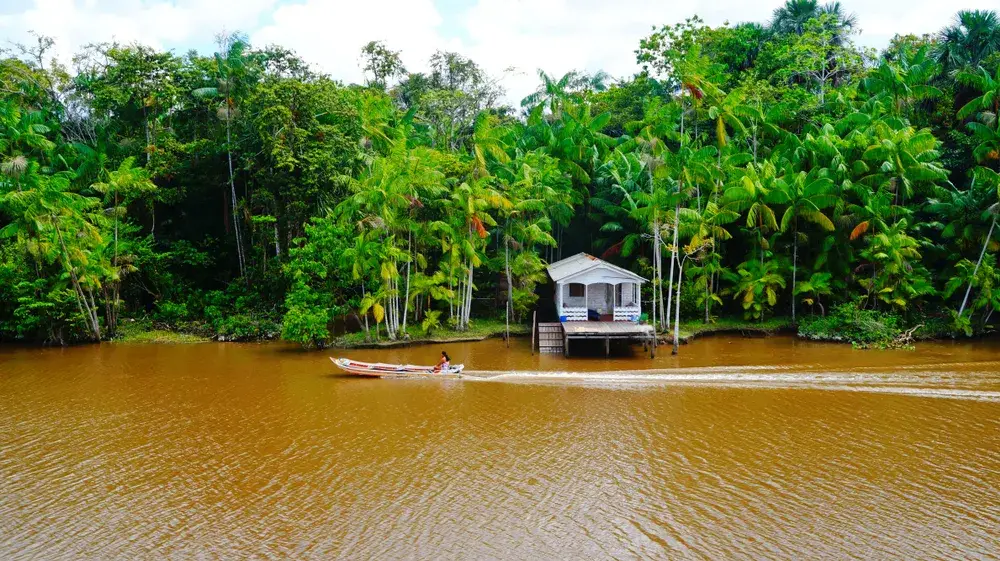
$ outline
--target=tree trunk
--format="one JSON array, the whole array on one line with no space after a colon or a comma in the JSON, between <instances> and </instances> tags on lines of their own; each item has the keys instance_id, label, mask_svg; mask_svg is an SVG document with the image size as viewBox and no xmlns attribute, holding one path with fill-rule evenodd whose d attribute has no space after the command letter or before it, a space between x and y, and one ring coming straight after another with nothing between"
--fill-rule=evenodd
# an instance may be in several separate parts
<instances>
[{"instance_id":1,"label":"tree trunk","mask_svg":"<svg viewBox=\"0 0 1000 561\"><path fill-rule=\"evenodd\" d=\"M710 300L711 292L712 274L710 274L706 277L705 284L705 324L708 324L710 321Z\"/></svg>"},{"instance_id":2,"label":"tree trunk","mask_svg":"<svg viewBox=\"0 0 1000 561\"><path fill-rule=\"evenodd\" d=\"M231 116L231 107L227 111L226 129L227 135L227 155L230 185L231 189L231 206L233 218L233 223L237 246L238 259L240 270L240 275L244 277L245 271L245 266L242 243L241 231L239 223L236 200L237 194L235 189L234 174L232 160L231 133L231 126L230 122Z\"/></svg>"},{"instance_id":3,"label":"tree trunk","mask_svg":"<svg viewBox=\"0 0 1000 561\"><path fill-rule=\"evenodd\" d=\"M470 258L468 278L466 289L467 293L465 312L465 316L463 325L463 329L467 329L471 318L471 306L473 294L473 285L474 267Z\"/></svg>"},{"instance_id":4,"label":"tree trunk","mask_svg":"<svg viewBox=\"0 0 1000 561\"><path fill-rule=\"evenodd\" d=\"M455 318L455 303L457 291L455 289L453 281L454 281L454 267L450 267L449 276L448 274L449 292L450 295L449 300L449 318Z\"/></svg>"},{"instance_id":5,"label":"tree trunk","mask_svg":"<svg viewBox=\"0 0 1000 561\"><path fill-rule=\"evenodd\" d=\"M366 340L370 340L370 330L368 318L368 312L365 312L364 320L365 334ZM362 288L363 300L366 296L365 284L363 280L361 284Z\"/></svg>"},{"instance_id":6,"label":"tree trunk","mask_svg":"<svg viewBox=\"0 0 1000 561\"><path fill-rule=\"evenodd\" d=\"M109 336L113 337L116 333L117 321L117 313L119 305L119 292L118 288L121 279L119 278L113 282L112 297L112 303L110 307L107 307L107 319ZM120 276L119 260L119 237L118 194L116 188L114 196L114 210L115 214L114 233L114 240L113 267L116 276Z\"/></svg>"},{"instance_id":7,"label":"tree trunk","mask_svg":"<svg viewBox=\"0 0 1000 561\"><path fill-rule=\"evenodd\" d=\"M674 336L672 354L677 355L679 351L679 313L681 301L680 302L682 283L678 279L677 288L677 294L675 307L674 328ZM683 265L683 261L680 261L678 269L679 277L682 277Z\"/></svg>"},{"instance_id":8,"label":"tree trunk","mask_svg":"<svg viewBox=\"0 0 1000 561\"><path fill-rule=\"evenodd\" d=\"M673 245L671 253L670 281L667 286L672 290L668 295L668 302L667 313L669 321L670 300L673 294L672 289L673 275L675 263L678 259L679 227L679 203L675 205L675 217L673 237ZM682 282L682 278L678 275L677 282L679 286ZM669 329L669 322L668 320L667 326Z\"/></svg>"},{"instance_id":9,"label":"tree trunk","mask_svg":"<svg viewBox=\"0 0 1000 561\"><path fill-rule=\"evenodd\" d=\"M792 290L792 306L791 310L792 316L792 325L796 325L796 293L795 293L797 277L797 250L798 246L797 227L797 214L794 219L793 248L793 267Z\"/></svg>"},{"instance_id":10,"label":"tree trunk","mask_svg":"<svg viewBox=\"0 0 1000 561\"><path fill-rule=\"evenodd\" d=\"M505 261L506 275L508 287L508 291L506 321L506 344L509 349L510 344L509 340L510 334L509 323L510 325L510 317L513 311L512 280L509 257L509 243L505 243Z\"/></svg>"},{"instance_id":11,"label":"tree trunk","mask_svg":"<svg viewBox=\"0 0 1000 561\"><path fill-rule=\"evenodd\" d=\"M413 260L412 255L412 229L408 233L408 257L405 286L404 305L402 325L402 331L405 337L407 326L408 306L409 300L410 282L411 264Z\"/></svg>"},{"instance_id":12,"label":"tree trunk","mask_svg":"<svg viewBox=\"0 0 1000 561\"><path fill-rule=\"evenodd\" d=\"M996 215L994 215L989 231L986 237L979 257L976 264L971 278L958 313L959 317L963 314L967 304L975 278L977 274L988 247L988 245L995 227L997 219Z\"/></svg>"},{"instance_id":13,"label":"tree trunk","mask_svg":"<svg viewBox=\"0 0 1000 561\"><path fill-rule=\"evenodd\" d=\"M654 241L654 251L652 257L653 272L652 293L652 322L655 334L658 317L657 298L657 290L658 284L662 282L662 277L659 266L660 265L658 257L660 253L660 241L658 220L655 208L654 209L653 233ZM661 284L658 289L662 292ZM662 328L662 322L660 324Z\"/></svg>"},{"instance_id":14,"label":"tree trunk","mask_svg":"<svg viewBox=\"0 0 1000 561\"><path fill-rule=\"evenodd\" d=\"M72 284L74 288L75 296L78 305L78 309L88 325L88 328L94 337L95 341L100 342L101 338L101 332L99 323L96 315L96 311L92 309L91 304L87 299L71 261L67 246L66 246L62 232L58 225L56 217L52 216L53 223L63 252L64 265L70 274Z\"/></svg>"}]
</instances>

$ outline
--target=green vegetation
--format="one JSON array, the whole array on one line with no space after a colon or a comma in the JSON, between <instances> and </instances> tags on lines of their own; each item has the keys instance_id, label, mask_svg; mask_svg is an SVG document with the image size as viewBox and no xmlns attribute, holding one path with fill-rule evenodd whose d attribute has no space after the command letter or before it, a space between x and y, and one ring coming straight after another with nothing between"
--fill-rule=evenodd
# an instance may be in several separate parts
<instances>
[{"instance_id":1,"label":"green vegetation","mask_svg":"<svg viewBox=\"0 0 1000 561\"><path fill-rule=\"evenodd\" d=\"M127 343L185 344L190 343L198 343L210 341L208 337L203 336L193 333L179 331L175 328L168 329L162 325L158 326L148 320L140 320L136 321L124 321L119 326L115 341Z\"/></svg>"},{"instance_id":2,"label":"green vegetation","mask_svg":"<svg viewBox=\"0 0 1000 561\"><path fill-rule=\"evenodd\" d=\"M440 343L464 341L477 341L495 337L504 337L507 332L507 325L503 320L477 319L472 322L468 329L460 331L452 328L446 328L435 330L429 333L422 330L415 331L412 337L407 339L373 341L362 332L347 334L332 340L331 346L345 348L394 346L415 343ZM510 326L510 336L521 336L530 335L531 327L526 324L516 324Z\"/></svg>"},{"instance_id":3,"label":"green vegetation","mask_svg":"<svg viewBox=\"0 0 1000 561\"><path fill-rule=\"evenodd\" d=\"M737 333L751 336L762 335L770 335L792 329L793 325L787 316L777 318L769 318L763 322L743 320L739 318L720 318L716 321L709 323L698 321L681 322L679 329L680 338L682 342L691 340L701 336L722 333Z\"/></svg>"},{"instance_id":4,"label":"green vegetation","mask_svg":"<svg viewBox=\"0 0 1000 561\"><path fill-rule=\"evenodd\" d=\"M849 342L858 347L883 347L888 346L903 334L903 319L896 312L865 309L854 303L846 303L834 307L828 316L807 318L799 326L799 335L811 339L839 341Z\"/></svg>"},{"instance_id":5,"label":"green vegetation","mask_svg":"<svg viewBox=\"0 0 1000 561\"><path fill-rule=\"evenodd\" d=\"M899 35L879 54L853 43L859 23L836 4L789 0L768 22L709 28L697 18L652 30L635 51L642 73L613 82L604 74L540 75L540 87L517 108L506 106L496 80L474 62L455 53L438 52L423 73L407 72L402 54L377 41L361 50L366 84L344 85L314 71L293 53L279 47L255 48L238 34L221 37L214 55L164 53L140 45L98 44L78 52L70 69L50 62L51 39L3 53L0 64L0 339L62 344L120 338L131 319L228 340L282 337L306 346L472 336L526 323L537 304L546 263L585 250L652 278L643 295L644 309L660 331L678 336L741 322L800 325L803 335L875 344L897 339L922 322L924 332L969 335L989 331L1000 304L1000 231L1000 21L994 11L959 12L954 23L932 36ZM362 332L337 340L334 326L359 325Z\"/></svg>"}]
</instances>

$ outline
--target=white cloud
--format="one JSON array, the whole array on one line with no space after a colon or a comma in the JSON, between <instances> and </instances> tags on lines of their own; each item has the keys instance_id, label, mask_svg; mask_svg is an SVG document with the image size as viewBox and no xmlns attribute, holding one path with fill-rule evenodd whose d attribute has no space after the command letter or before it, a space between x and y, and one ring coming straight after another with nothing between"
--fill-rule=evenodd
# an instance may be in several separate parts
<instances>
[{"instance_id":1,"label":"white cloud","mask_svg":"<svg viewBox=\"0 0 1000 561\"><path fill-rule=\"evenodd\" d=\"M443 13L434 0L296 0L284 4L271 0L28 0L26 9L0 16L0 38L24 42L30 29L56 38L63 60L85 43L104 40L139 41L155 47L202 48L210 44L215 33L224 29L248 31L254 45L279 44L296 50L305 60L346 83L362 79L358 59L361 46L372 39L384 39L390 48L403 51L403 59L411 70L424 70L431 54L438 49L453 50L472 58L498 77L510 66L518 71L503 78L510 102L515 103L537 86L536 68L558 76L570 70L606 71L615 76L627 76L637 71L634 54L638 41L656 25L676 23L697 12L709 25L768 20L779 0L696 0L685 3L654 0L470 0L461 14ZM931 33L948 24L959 6L931 0L842 0L843 9L857 14L863 33L858 42L870 46L882 47L896 33ZM997 9L996 0L963 0L962 9Z\"/></svg>"},{"instance_id":2,"label":"white cloud","mask_svg":"<svg viewBox=\"0 0 1000 561\"><path fill-rule=\"evenodd\" d=\"M234 30L257 27L262 16L273 8L276 0L148 0L115 0L109 1L87 0L35 0L30 7L19 12L0 16L0 37L7 42L31 42L29 31L56 38L55 54L61 61L67 61L84 44L103 41L138 42L161 49L170 46L187 46L210 44L216 33L225 29Z\"/></svg>"},{"instance_id":3,"label":"white cloud","mask_svg":"<svg viewBox=\"0 0 1000 561\"><path fill-rule=\"evenodd\" d=\"M365 2L354 0L308 0L304 2L279 7L274 11L272 23L251 34L251 42L256 45L277 44L290 48L318 68L345 82L360 82L363 76L358 64L361 47L372 40L384 40L389 48L403 51L403 60L415 70L422 69L433 52L439 49L454 49L458 47L457 41L443 39L440 29L442 18L431 0L376 0Z\"/></svg>"},{"instance_id":4,"label":"white cloud","mask_svg":"<svg viewBox=\"0 0 1000 561\"><path fill-rule=\"evenodd\" d=\"M639 71L634 54L640 39L650 34L652 26L677 23L697 13L708 25L734 24L745 21L767 22L780 1L700 0L685 3L656 0L478 0L464 21L470 41L466 48L469 54L495 74L513 65L521 72L506 79L510 100L518 100L537 86L536 68L558 76L570 70L605 71L616 77L627 77ZM896 33L933 33L950 22L959 6L932 0L891 0L880 2L865 0L841 0L843 10L857 14L862 32L857 42L867 46L884 47ZM997 0L964 0L960 9L998 9Z\"/></svg>"}]
</instances>

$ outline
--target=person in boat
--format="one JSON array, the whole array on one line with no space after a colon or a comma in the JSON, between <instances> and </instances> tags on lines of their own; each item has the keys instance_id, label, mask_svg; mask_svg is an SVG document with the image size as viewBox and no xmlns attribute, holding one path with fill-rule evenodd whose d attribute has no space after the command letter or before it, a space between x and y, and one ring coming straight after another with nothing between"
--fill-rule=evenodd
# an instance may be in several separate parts
<instances>
[{"instance_id":1,"label":"person in boat","mask_svg":"<svg viewBox=\"0 0 1000 561\"><path fill-rule=\"evenodd\" d=\"M433 371L436 372L446 371L450 366L450 358L446 351L442 351L440 360L434 368Z\"/></svg>"}]
</instances>

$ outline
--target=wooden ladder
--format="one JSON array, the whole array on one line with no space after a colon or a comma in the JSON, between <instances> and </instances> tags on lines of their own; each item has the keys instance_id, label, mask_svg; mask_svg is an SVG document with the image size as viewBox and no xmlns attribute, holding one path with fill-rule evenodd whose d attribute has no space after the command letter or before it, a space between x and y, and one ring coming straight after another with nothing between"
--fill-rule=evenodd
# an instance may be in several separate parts
<instances>
[{"instance_id":1,"label":"wooden ladder","mask_svg":"<svg viewBox=\"0 0 1000 561\"><path fill-rule=\"evenodd\" d=\"M538 348L540 353L564 353L564 332L562 323L557 322L555 323L538 323Z\"/></svg>"}]
</instances>

